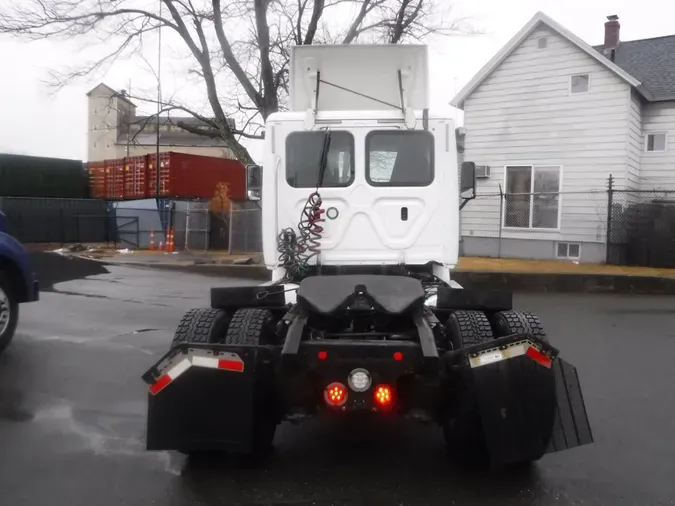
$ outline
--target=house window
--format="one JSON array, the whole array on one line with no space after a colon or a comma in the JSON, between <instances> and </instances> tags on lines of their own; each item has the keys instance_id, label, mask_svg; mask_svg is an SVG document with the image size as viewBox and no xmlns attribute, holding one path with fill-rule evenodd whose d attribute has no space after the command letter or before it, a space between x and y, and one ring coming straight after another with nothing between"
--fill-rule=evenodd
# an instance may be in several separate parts
<instances>
[{"instance_id":1,"label":"house window","mask_svg":"<svg viewBox=\"0 0 675 506\"><path fill-rule=\"evenodd\" d=\"M538 48L542 49L547 47L547 38L545 37L540 37L538 40Z\"/></svg>"},{"instance_id":2,"label":"house window","mask_svg":"<svg viewBox=\"0 0 675 506\"><path fill-rule=\"evenodd\" d=\"M580 253L581 245L578 243L564 243L562 242L557 244L556 258L563 259L580 259Z\"/></svg>"},{"instance_id":3,"label":"house window","mask_svg":"<svg viewBox=\"0 0 675 506\"><path fill-rule=\"evenodd\" d=\"M666 151L667 133L650 133L646 134L645 145L646 151L651 152L655 152Z\"/></svg>"},{"instance_id":4,"label":"house window","mask_svg":"<svg viewBox=\"0 0 675 506\"><path fill-rule=\"evenodd\" d=\"M590 88L590 74L580 74L571 76L570 85L570 91L572 94L587 93Z\"/></svg>"},{"instance_id":5,"label":"house window","mask_svg":"<svg viewBox=\"0 0 675 506\"><path fill-rule=\"evenodd\" d=\"M506 166L506 191L503 215L503 226L507 228L548 229L558 229L560 212L559 199L561 172L561 166Z\"/></svg>"}]
</instances>

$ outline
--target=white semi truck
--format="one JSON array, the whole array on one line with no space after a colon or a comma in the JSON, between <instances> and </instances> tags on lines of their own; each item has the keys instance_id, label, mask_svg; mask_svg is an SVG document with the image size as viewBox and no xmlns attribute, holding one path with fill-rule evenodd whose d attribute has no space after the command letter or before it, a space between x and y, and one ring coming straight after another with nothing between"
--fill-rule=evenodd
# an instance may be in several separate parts
<instances>
[{"instance_id":1,"label":"white semi truck","mask_svg":"<svg viewBox=\"0 0 675 506\"><path fill-rule=\"evenodd\" d=\"M261 455L271 447L277 425L286 421L298 422L323 412L381 417L402 416L439 423L450 456L459 460L510 464L536 461L545 454L593 442L576 370L561 358L535 315L513 309L511 293L477 291L457 285L450 276L458 261L460 207L475 195L475 164L467 161L458 169L453 120L429 109L427 47L413 45L294 46L291 59L289 110L267 117L262 167L248 166L249 198L262 206L264 260L272 280L260 286L211 289L211 307L189 310L180 323L167 353L143 376L149 387L147 441L148 450L176 450L189 454L204 451L230 451Z\"/></svg>"}]
</instances>

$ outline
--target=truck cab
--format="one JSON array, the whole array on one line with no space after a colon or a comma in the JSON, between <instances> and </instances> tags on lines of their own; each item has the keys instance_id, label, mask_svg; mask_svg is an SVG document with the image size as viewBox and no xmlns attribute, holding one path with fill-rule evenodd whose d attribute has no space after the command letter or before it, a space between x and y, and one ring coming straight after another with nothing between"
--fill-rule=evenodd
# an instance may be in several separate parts
<instances>
[{"instance_id":1,"label":"truck cab","mask_svg":"<svg viewBox=\"0 0 675 506\"><path fill-rule=\"evenodd\" d=\"M7 347L13 338L19 319L19 304L36 301L39 299L39 290L37 281L32 270L27 252L15 238L9 234L7 221L5 215L0 211L0 355Z\"/></svg>"},{"instance_id":2,"label":"truck cab","mask_svg":"<svg viewBox=\"0 0 675 506\"><path fill-rule=\"evenodd\" d=\"M262 167L249 166L249 196L255 200L262 197L264 259L275 283L289 274L279 237L286 230L300 230L297 240L305 241L309 254L304 255L305 267L340 268L342 272L368 267L424 266L446 282L458 261L460 192L453 120L428 109L427 46L355 46L302 46L293 48L291 106L289 111L274 113L267 118ZM308 213L308 200L313 194L321 199L312 212L321 214L312 220ZM257 187L254 180L260 172L263 181Z\"/></svg>"}]
</instances>

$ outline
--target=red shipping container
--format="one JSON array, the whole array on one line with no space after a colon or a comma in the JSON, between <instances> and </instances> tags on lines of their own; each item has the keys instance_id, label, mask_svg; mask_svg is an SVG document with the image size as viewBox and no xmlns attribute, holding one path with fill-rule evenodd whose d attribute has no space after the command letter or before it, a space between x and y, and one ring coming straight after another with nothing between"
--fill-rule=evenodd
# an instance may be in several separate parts
<instances>
[{"instance_id":1,"label":"red shipping container","mask_svg":"<svg viewBox=\"0 0 675 506\"><path fill-rule=\"evenodd\" d=\"M147 194L146 179L146 156L137 156L123 159L124 167L124 186L123 199L140 199L145 198Z\"/></svg>"},{"instance_id":2,"label":"red shipping container","mask_svg":"<svg viewBox=\"0 0 675 506\"><path fill-rule=\"evenodd\" d=\"M105 186L106 190L106 198L117 200L123 199L124 195L124 159L105 160L106 174L106 182Z\"/></svg>"},{"instance_id":3,"label":"red shipping container","mask_svg":"<svg viewBox=\"0 0 675 506\"><path fill-rule=\"evenodd\" d=\"M105 198L106 189L105 186L106 177L105 172L105 163L102 161L88 162L88 174L90 194L93 198Z\"/></svg>"},{"instance_id":4,"label":"red shipping container","mask_svg":"<svg viewBox=\"0 0 675 506\"><path fill-rule=\"evenodd\" d=\"M219 183L227 184L230 199L237 201L246 200L246 175L244 165L238 160L187 154L174 152L160 153L160 196L167 198L189 198L210 199L214 197ZM148 197L156 197L156 155L147 155L147 179Z\"/></svg>"}]
</instances>

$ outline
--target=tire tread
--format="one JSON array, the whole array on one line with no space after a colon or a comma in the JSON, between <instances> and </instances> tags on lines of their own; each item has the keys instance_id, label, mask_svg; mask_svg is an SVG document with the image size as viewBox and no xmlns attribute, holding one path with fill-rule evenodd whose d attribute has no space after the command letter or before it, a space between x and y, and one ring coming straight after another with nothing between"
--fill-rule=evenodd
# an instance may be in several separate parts
<instances>
[{"instance_id":1,"label":"tire tread","mask_svg":"<svg viewBox=\"0 0 675 506\"><path fill-rule=\"evenodd\" d=\"M175 332L172 344L175 345L189 343L207 344L209 343L218 342L224 335L214 335L215 333L219 334L224 331L224 326L227 320L227 313L220 309L208 308L195 308L187 311L184 315L179 323Z\"/></svg>"},{"instance_id":2,"label":"tire tread","mask_svg":"<svg viewBox=\"0 0 675 506\"><path fill-rule=\"evenodd\" d=\"M516 333L528 333L548 343L548 338L538 317L534 313L511 310L496 313L494 317L495 326L500 337L506 335Z\"/></svg>"},{"instance_id":3,"label":"tire tread","mask_svg":"<svg viewBox=\"0 0 675 506\"><path fill-rule=\"evenodd\" d=\"M274 322L273 314L268 309L254 308L240 308L232 315L225 339L226 344L248 345L269 344Z\"/></svg>"}]
</instances>

